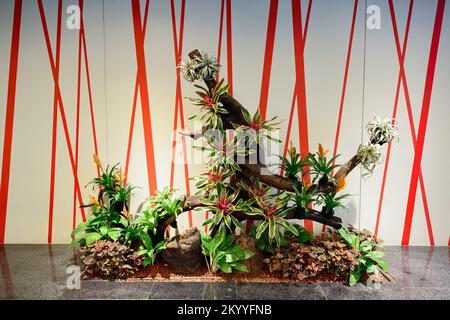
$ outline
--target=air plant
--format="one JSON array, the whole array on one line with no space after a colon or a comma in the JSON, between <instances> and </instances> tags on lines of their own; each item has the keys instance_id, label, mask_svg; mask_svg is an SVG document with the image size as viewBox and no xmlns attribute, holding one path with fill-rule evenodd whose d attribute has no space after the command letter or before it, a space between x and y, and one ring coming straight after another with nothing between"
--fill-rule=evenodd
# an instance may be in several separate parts
<instances>
[{"instance_id":1,"label":"air plant","mask_svg":"<svg viewBox=\"0 0 450 320\"><path fill-rule=\"evenodd\" d=\"M332 157L328 160L326 156L330 150L325 150L319 142L318 151L314 154L310 153L308 158L309 162L309 166L311 167L311 173L314 175L313 182L315 182L318 180L319 184L328 182L332 180L331 172L339 166L334 164L336 159L339 155Z\"/></svg>"},{"instance_id":2,"label":"air plant","mask_svg":"<svg viewBox=\"0 0 450 320\"><path fill-rule=\"evenodd\" d=\"M241 224L233 215L234 212L240 212L247 211L249 206L252 202L250 201L246 202L242 199L237 200L239 193L239 189L230 194L226 188L219 186L217 188L217 195L210 195L210 197L202 200L202 204L206 205L205 209L214 214L214 216L205 221L202 225L207 225L212 224L213 226L222 225L224 224L231 231L233 223L236 227L241 228Z\"/></svg>"},{"instance_id":3,"label":"air plant","mask_svg":"<svg viewBox=\"0 0 450 320\"><path fill-rule=\"evenodd\" d=\"M396 139L398 140L398 128L396 122L395 124L395 119L386 119L382 120L378 117L375 117L371 122L370 120L366 126L367 131L370 136L370 140L369 141L373 144L377 144L382 145L385 143L389 143Z\"/></svg>"},{"instance_id":4,"label":"air plant","mask_svg":"<svg viewBox=\"0 0 450 320\"><path fill-rule=\"evenodd\" d=\"M289 179L301 180L301 177L304 172L304 168L308 163L308 158L302 158L301 156L291 142L287 153L287 157L280 156L281 163L280 167L284 172L284 176Z\"/></svg>"},{"instance_id":5,"label":"air plant","mask_svg":"<svg viewBox=\"0 0 450 320\"><path fill-rule=\"evenodd\" d=\"M198 63L196 59L187 58L180 63L178 67L184 79L190 82L193 82L200 79L200 75L197 70L198 66Z\"/></svg>"},{"instance_id":6,"label":"air plant","mask_svg":"<svg viewBox=\"0 0 450 320\"><path fill-rule=\"evenodd\" d=\"M371 175L377 164L381 163L383 160L383 156L381 152L381 146L378 144L374 144L369 141L369 142L360 145L357 152L357 155L363 167L367 172L363 175Z\"/></svg>"},{"instance_id":7,"label":"air plant","mask_svg":"<svg viewBox=\"0 0 450 320\"><path fill-rule=\"evenodd\" d=\"M209 56L209 54L205 52L201 52L199 56L195 58L197 63L197 64L196 68L199 75L203 80L209 80L214 78L217 73L220 69L220 65L217 61L215 57L211 56Z\"/></svg>"},{"instance_id":8,"label":"air plant","mask_svg":"<svg viewBox=\"0 0 450 320\"><path fill-rule=\"evenodd\" d=\"M201 91L196 91L197 95L201 98L195 98L185 97L194 105L201 106L199 114L191 117L188 119L194 119L199 117L206 127L210 129L216 129L214 128L222 129L223 126L220 114L227 114L228 112L223 106L220 100L227 92L229 85L224 83L223 78L212 90L208 88L198 85L193 85Z\"/></svg>"},{"instance_id":9,"label":"air plant","mask_svg":"<svg viewBox=\"0 0 450 320\"><path fill-rule=\"evenodd\" d=\"M277 117L274 117L268 120L263 120L261 114L257 111L252 117L246 109L242 109L242 113L245 123L244 125L238 125L233 123L233 125L236 130L238 134L249 138L249 144L255 142L260 145L265 139L278 142L282 141L272 136L271 132L278 129L274 127L280 123L275 121Z\"/></svg>"}]
</instances>

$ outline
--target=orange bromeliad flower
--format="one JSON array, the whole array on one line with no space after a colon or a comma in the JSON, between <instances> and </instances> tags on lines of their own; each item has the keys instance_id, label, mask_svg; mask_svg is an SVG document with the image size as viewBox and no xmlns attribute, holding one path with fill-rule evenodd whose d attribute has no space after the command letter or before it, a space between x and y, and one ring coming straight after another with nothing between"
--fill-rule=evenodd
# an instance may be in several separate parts
<instances>
[{"instance_id":1,"label":"orange bromeliad flower","mask_svg":"<svg viewBox=\"0 0 450 320\"><path fill-rule=\"evenodd\" d=\"M125 176L122 171L122 169L121 167L118 174L117 172L114 176L121 186L123 184L125 180Z\"/></svg>"},{"instance_id":2,"label":"orange bromeliad flower","mask_svg":"<svg viewBox=\"0 0 450 320\"><path fill-rule=\"evenodd\" d=\"M342 190L346 187L345 177L343 175L338 181L337 183L336 192L338 192Z\"/></svg>"},{"instance_id":3,"label":"orange bromeliad flower","mask_svg":"<svg viewBox=\"0 0 450 320\"><path fill-rule=\"evenodd\" d=\"M90 195L89 194L90 203L97 207L99 207L100 206L100 202L94 197Z\"/></svg>"},{"instance_id":4,"label":"orange bromeliad flower","mask_svg":"<svg viewBox=\"0 0 450 320\"><path fill-rule=\"evenodd\" d=\"M290 142L290 149L289 147L288 152L291 158L293 158L297 153L297 151L292 142Z\"/></svg>"},{"instance_id":5,"label":"orange bromeliad flower","mask_svg":"<svg viewBox=\"0 0 450 320\"><path fill-rule=\"evenodd\" d=\"M94 161L99 168L103 167L102 166L102 164L97 154L95 154L93 155Z\"/></svg>"},{"instance_id":6,"label":"orange bromeliad flower","mask_svg":"<svg viewBox=\"0 0 450 320\"><path fill-rule=\"evenodd\" d=\"M319 142L317 155L321 158L325 157L328 153L329 151L328 149L324 150L322 145Z\"/></svg>"}]
</instances>

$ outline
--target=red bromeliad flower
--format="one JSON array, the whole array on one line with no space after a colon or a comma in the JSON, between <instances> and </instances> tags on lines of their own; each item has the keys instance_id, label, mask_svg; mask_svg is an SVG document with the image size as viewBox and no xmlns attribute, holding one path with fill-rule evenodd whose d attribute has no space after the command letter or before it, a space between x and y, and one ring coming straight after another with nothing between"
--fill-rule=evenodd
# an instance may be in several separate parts
<instances>
[{"instance_id":1,"label":"red bromeliad flower","mask_svg":"<svg viewBox=\"0 0 450 320\"><path fill-rule=\"evenodd\" d=\"M275 206L266 205L264 208L264 212L266 216L267 216L269 220L272 219L273 219L274 212L277 210L277 207Z\"/></svg>"},{"instance_id":2,"label":"red bromeliad flower","mask_svg":"<svg viewBox=\"0 0 450 320\"><path fill-rule=\"evenodd\" d=\"M259 132L260 129L261 131L263 121L261 120L263 119L254 118L253 119L249 124L250 128L251 128L257 132Z\"/></svg>"},{"instance_id":3,"label":"red bromeliad flower","mask_svg":"<svg viewBox=\"0 0 450 320\"><path fill-rule=\"evenodd\" d=\"M203 96L203 101L205 106L209 108L211 108L214 104L214 99L211 97L207 95Z\"/></svg>"},{"instance_id":4,"label":"red bromeliad flower","mask_svg":"<svg viewBox=\"0 0 450 320\"><path fill-rule=\"evenodd\" d=\"M222 178L224 171L222 170L218 171L214 169L211 169L208 173L207 175L209 182L219 182L223 179Z\"/></svg>"},{"instance_id":5,"label":"red bromeliad flower","mask_svg":"<svg viewBox=\"0 0 450 320\"><path fill-rule=\"evenodd\" d=\"M231 210L231 206L232 204L227 197L220 197L216 205L216 207L220 210L225 214L229 212Z\"/></svg>"}]
</instances>

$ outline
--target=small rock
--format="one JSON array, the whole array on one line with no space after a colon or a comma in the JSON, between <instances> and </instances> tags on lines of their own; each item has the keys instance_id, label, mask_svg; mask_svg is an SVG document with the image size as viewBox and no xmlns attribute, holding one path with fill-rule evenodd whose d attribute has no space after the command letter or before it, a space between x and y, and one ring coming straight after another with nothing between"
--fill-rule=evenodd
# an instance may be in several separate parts
<instances>
[{"instance_id":1,"label":"small rock","mask_svg":"<svg viewBox=\"0 0 450 320\"><path fill-rule=\"evenodd\" d=\"M171 239L167 245L166 249L162 252L161 256L164 262L174 269L175 272L184 273L192 273L200 266L203 260L203 256L201 252L201 240L199 230L195 227L188 229L180 235Z\"/></svg>"},{"instance_id":2,"label":"small rock","mask_svg":"<svg viewBox=\"0 0 450 320\"><path fill-rule=\"evenodd\" d=\"M264 266L263 261L264 258L262 253L256 246L256 239L243 233L236 237L236 243L241 247L250 251L254 253L252 257L243 261L247 268L249 272L253 274L262 272Z\"/></svg>"}]
</instances>

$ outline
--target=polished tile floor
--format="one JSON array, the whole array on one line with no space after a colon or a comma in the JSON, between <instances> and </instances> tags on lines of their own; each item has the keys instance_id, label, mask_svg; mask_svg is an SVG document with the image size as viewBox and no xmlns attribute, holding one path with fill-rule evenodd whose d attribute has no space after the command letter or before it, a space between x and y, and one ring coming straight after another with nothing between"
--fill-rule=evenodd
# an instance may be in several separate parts
<instances>
[{"instance_id":1,"label":"polished tile floor","mask_svg":"<svg viewBox=\"0 0 450 320\"><path fill-rule=\"evenodd\" d=\"M390 273L397 281L379 286L369 286L359 285L352 287L340 284L288 284L242 283L227 282L223 283L205 283L129 282L81 281L79 290L70 286L76 286L74 269L69 267L74 263L73 251L67 245L0 245L0 266L1 270L0 287L0 299L197 299L340 299L450 299L450 247L386 247L386 260L390 265Z\"/></svg>"}]
</instances>

